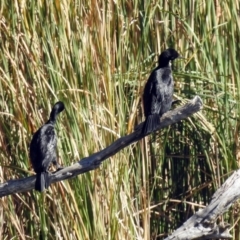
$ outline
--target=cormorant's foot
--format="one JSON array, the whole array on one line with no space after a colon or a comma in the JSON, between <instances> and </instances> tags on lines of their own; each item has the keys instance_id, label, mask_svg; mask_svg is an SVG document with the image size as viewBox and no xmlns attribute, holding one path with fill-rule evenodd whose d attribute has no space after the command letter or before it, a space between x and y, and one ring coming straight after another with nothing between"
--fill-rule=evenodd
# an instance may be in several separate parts
<instances>
[{"instance_id":1,"label":"cormorant's foot","mask_svg":"<svg viewBox=\"0 0 240 240\"><path fill-rule=\"evenodd\" d=\"M58 172L60 170L64 168L56 161L52 163L56 166L56 168Z\"/></svg>"},{"instance_id":2,"label":"cormorant's foot","mask_svg":"<svg viewBox=\"0 0 240 240\"><path fill-rule=\"evenodd\" d=\"M173 105L177 104L181 102L181 100L175 100L172 102L172 106L175 106Z\"/></svg>"},{"instance_id":3,"label":"cormorant's foot","mask_svg":"<svg viewBox=\"0 0 240 240\"><path fill-rule=\"evenodd\" d=\"M57 170L51 173L54 174L59 171L63 169L65 167L59 166L58 166Z\"/></svg>"},{"instance_id":4,"label":"cormorant's foot","mask_svg":"<svg viewBox=\"0 0 240 240\"><path fill-rule=\"evenodd\" d=\"M59 165L57 168L56 172L61 170L65 167Z\"/></svg>"}]
</instances>

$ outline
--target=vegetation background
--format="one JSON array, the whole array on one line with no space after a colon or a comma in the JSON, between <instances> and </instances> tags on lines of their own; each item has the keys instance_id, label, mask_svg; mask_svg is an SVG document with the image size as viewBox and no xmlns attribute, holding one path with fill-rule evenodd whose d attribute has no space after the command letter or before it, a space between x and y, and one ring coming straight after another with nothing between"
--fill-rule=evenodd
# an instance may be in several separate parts
<instances>
[{"instance_id":1,"label":"vegetation background","mask_svg":"<svg viewBox=\"0 0 240 240\"><path fill-rule=\"evenodd\" d=\"M99 169L70 180L51 185L50 189L42 195L35 191L3 197L0 201L0 225L1 239L152 239L163 239L200 208L206 205L217 188L238 166L240 159L239 133L240 123L239 119L240 75L239 57L240 53L240 9L238 0L221 1L217 0L200 1L155 1L131 0L127 1L81 0L38 0L0 0L0 151L1 161L0 174L1 182L24 177L34 174L28 156L28 149L32 135L48 118L51 108L56 101L63 100L66 106L66 111L62 113L57 123L59 160L65 167L104 148L120 137L131 132L135 125L143 121L141 101L142 89L151 71L156 65L158 54L169 46L176 49L187 59L176 61L174 66L175 88L175 98L181 100L180 105L198 94L203 99L204 105L202 112L187 120L172 126L125 149L109 159ZM240 239L239 208L237 202L230 211L224 216L224 220L231 223L234 239Z\"/></svg>"}]
</instances>

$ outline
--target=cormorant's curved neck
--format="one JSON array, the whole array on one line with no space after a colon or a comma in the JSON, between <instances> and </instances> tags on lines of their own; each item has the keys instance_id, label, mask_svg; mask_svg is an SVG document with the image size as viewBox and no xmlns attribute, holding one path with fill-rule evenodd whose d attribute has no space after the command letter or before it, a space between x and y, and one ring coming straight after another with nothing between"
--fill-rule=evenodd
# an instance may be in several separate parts
<instances>
[{"instance_id":1,"label":"cormorant's curved neck","mask_svg":"<svg viewBox=\"0 0 240 240\"><path fill-rule=\"evenodd\" d=\"M160 68L166 67L170 67L171 65L170 63L171 59L170 61L171 58L164 55L167 55L162 53L159 57L158 62Z\"/></svg>"},{"instance_id":2,"label":"cormorant's curved neck","mask_svg":"<svg viewBox=\"0 0 240 240\"><path fill-rule=\"evenodd\" d=\"M49 119L46 123L46 124L50 124L55 125L56 121L56 119Z\"/></svg>"},{"instance_id":3,"label":"cormorant's curved neck","mask_svg":"<svg viewBox=\"0 0 240 240\"><path fill-rule=\"evenodd\" d=\"M57 119L57 116L59 113L55 111L52 111L50 115L50 117L48 121L48 123L55 124Z\"/></svg>"},{"instance_id":4,"label":"cormorant's curved neck","mask_svg":"<svg viewBox=\"0 0 240 240\"><path fill-rule=\"evenodd\" d=\"M171 67L170 62L171 61L165 60L163 61L159 61L159 66L160 68L167 67Z\"/></svg>"}]
</instances>

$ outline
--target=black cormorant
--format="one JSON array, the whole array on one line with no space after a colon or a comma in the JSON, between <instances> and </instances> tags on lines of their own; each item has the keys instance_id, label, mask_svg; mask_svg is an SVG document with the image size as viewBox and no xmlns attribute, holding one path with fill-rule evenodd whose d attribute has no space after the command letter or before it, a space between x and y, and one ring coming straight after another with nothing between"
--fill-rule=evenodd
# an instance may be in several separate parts
<instances>
[{"instance_id":1,"label":"black cormorant","mask_svg":"<svg viewBox=\"0 0 240 240\"><path fill-rule=\"evenodd\" d=\"M172 104L172 99L174 87L174 84L170 62L174 60L180 56L176 50L169 48L161 53L158 60L158 65L152 72L145 86L143 97L144 112L146 119L143 126L142 133L146 134L155 130L160 123L160 117L170 109Z\"/></svg>"},{"instance_id":2,"label":"black cormorant","mask_svg":"<svg viewBox=\"0 0 240 240\"><path fill-rule=\"evenodd\" d=\"M54 129L55 122L56 124L57 115L65 109L63 102L59 101L54 105L50 114L49 120L40 128L34 134L32 140L30 144L30 157L32 165L36 174L35 190L42 192L43 190L48 188L50 184L48 176L48 169L51 163L54 163L59 168L57 161L57 155L56 151L57 143L57 136Z\"/></svg>"}]
</instances>

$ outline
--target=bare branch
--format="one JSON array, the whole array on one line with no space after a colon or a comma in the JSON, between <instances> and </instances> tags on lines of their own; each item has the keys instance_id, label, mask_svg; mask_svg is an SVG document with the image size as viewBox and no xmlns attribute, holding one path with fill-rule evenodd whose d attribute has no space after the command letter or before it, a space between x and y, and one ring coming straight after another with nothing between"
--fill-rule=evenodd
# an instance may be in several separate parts
<instances>
[{"instance_id":1,"label":"bare branch","mask_svg":"<svg viewBox=\"0 0 240 240\"><path fill-rule=\"evenodd\" d=\"M164 240L170 240L175 239L182 240L186 239L190 240L191 239L233 239L228 230L229 224L224 223L216 224L217 218L227 211L232 204L238 199L240 198L240 169L232 174L219 189L215 192L209 205L205 208L200 210L190 218L179 228L171 235Z\"/></svg>"},{"instance_id":2,"label":"bare branch","mask_svg":"<svg viewBox=\"0 0 240 240\"><path fill-rule=\"evenodd\" d=\"M126 136L120 138L113 143L109 146L102 150L88 157L84 158L78 162L71 166L65 168L52 174L50 177L50 181L53 183L70 178L76 177L74 176L90 171L99 167L102 162L122 149L146 136L141 133L142 124L139 124L134 132ZM202 101L200 97L196 96L196 97L186 104L173 110L168 112L162 116L158 130L185 119L200 110L202 106ZM30 177L13 180L10 180L0 185L0 197L6 196L15 193L24 192L29 190L34 189L35 181L35 175Z\"/></svg>"}]
</instances>

